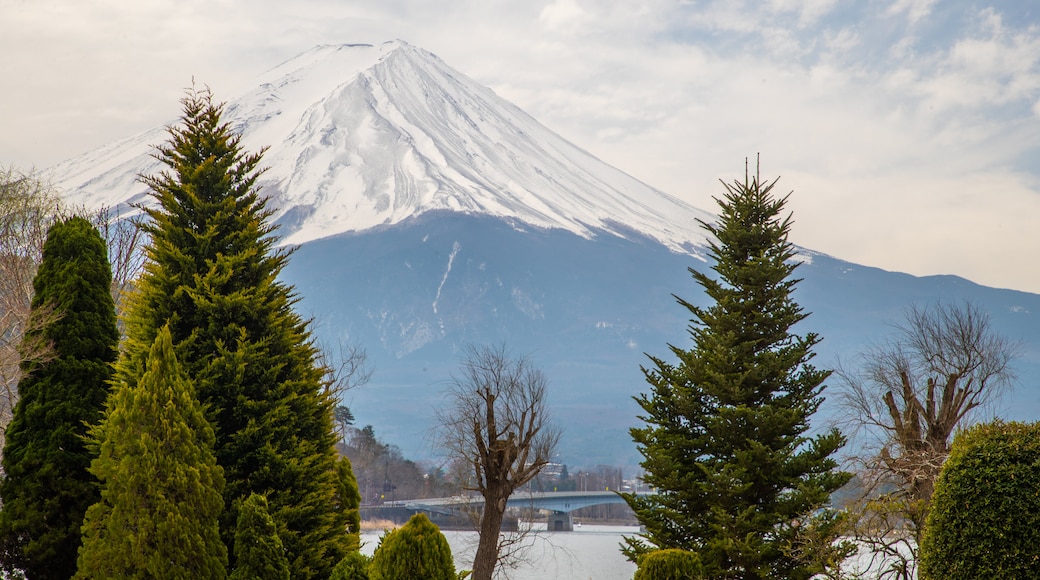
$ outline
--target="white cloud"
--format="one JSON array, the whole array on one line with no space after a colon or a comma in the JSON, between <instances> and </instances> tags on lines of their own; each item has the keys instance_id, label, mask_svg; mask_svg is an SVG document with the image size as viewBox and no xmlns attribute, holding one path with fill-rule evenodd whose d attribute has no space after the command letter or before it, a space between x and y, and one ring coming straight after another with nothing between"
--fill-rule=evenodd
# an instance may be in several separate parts
<instances>
[{"instance_id":1,"label":"white cloud","mask_svg":"<svg viewBox=\"0 0 1040 580\"><path fill-rule=\"evenodd\" d=\"M887 16L896 16L905 15L910 24L915 24L930 15L937 0L895 0L889 6L886 11Z\"/></svg>"},{"instance_id":2,"label":"white cloud","mask_svg":"<svg viewBox=\"0 0 1040 580\"><path fill-rule=\"evenodd\" d=\"M539 19L551 30L558 30L573 24L580 20L584 12L575 0L556 0L543 8L540 14Z\"/></svg>"}]
</instances>

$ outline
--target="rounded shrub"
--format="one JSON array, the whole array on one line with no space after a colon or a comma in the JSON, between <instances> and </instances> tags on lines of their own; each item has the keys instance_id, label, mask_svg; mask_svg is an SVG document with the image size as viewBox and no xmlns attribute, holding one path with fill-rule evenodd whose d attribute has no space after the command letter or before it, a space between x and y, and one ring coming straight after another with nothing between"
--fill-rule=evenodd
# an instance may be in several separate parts
<instances>
[{"instance_id":1,"label":"rounded shrub","mask_svg":"<svg viewBox=\"0 0 1040 580\"><path fill-rule=\"evenodd\" d=\"M704 571L703 566L697 553L678 549L663 549L650 552L641 557L633 580L700 580L704 578Z\"/></svg>"},{"instance_id":2,"label":"rounded shrub","mask_svg":"<svg viewBox=\"0 0 1040 580\"><path fill-rule=\"evenodd\" d=\"M413 515L404 526L385 535L373 555L369 570L369 580L457 580L450 547L446 539L437 526L430 521L425 514Z\"/></svg>"},{"instance_id":3,"label":"rounded shrub","mask_svg":"<svg viewBox=\"0 0 1040 580\"><path fill-rule=\"evenodd\" d=\"M937 480L920 550L920 576L922 580L955 580L1040 578L1040 424L1008 423L998 421L979 425L958 434L953 441L950 454Z\"/></svg>"},{"instance_id":4,"label":"rounded shrub","mask_svg":"<svg viewBox=\"0 0 1040 580\"><path fill-rule=\"evenodd\" d=\"M330 580L369 580L368 569L371 560L366 556L356 551L348 553L337 565L333 570Z\"/></svg>"}]
</instances>

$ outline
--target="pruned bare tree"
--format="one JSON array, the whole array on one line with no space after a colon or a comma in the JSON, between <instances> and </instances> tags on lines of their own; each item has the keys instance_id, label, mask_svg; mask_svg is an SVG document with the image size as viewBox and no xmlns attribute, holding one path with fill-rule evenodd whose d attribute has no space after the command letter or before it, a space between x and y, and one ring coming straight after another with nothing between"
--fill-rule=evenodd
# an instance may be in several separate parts
<instances>
[{"instance_id":1,"label":"pruned bare tree","mask_svg":"<svg viewBox=\"0 0 1040 580\"><path fill-rule=\"evenodd\" d=\"M479 540L473 564L472 580L490 580L501 558L500 531L508 499L519 488L536 476L552 457L560 438L560 430L551 422L546 377L525 357L513 358L501 347L469 347L459 374L453 378L447 394L447 405L438 412L440 423L439 440L446 450L468 471L466 487L484 497L479 529ZM515 538L506 538L506 544L517 546Z\"/></svg>"},{"instance_id":2,"label":"pruned bare tree","mask_svg":"<svg viewBox=\"0 0 1040 580\"><path fill-rule=\"evenodd\" d=\"M862 491L859 503L859 518L853 529L860 542L889 558L887 578L909 578L937 476L947 456L952 435L978 410L1002 395L1015 380L1011 364L1020 346L995 332L982 308L972 303L954 304L938 303L929 307L911 306L892 339L861 355L858 370L839 370L838 374L843 384L842 403L861 441L862 455L855 458Z\"/></svg>"}]
</instances>

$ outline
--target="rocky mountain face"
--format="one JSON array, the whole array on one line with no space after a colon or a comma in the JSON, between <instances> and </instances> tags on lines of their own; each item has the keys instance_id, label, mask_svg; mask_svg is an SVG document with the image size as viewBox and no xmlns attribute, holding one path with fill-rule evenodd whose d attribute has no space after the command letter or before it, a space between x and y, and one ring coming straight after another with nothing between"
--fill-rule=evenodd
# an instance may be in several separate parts
<instances>
[{"instance_id":1,"label":"rocky mountain face","mask_svg":"<svg viewBox=\"0 0 1040 580\"><path fill-rule=\"evenodd\" d=\"M283 277L297 288L302 312L314 319L315 337L334 351L340 341L365 347L375 374L368 385L346 395L357 420L414 457L435 457L438 452L429 436L435 410L467 344L503 344L516 355L527 355L548 375L556 420L565 428L560 460L573 466L636 465L639 459L627 431L639 423L633 397L647 389L640 369L649 354L668 358L668 345L690 346L688 313L676 304L672 293L698 304L704 299L686 269L705 268L704 235L698 221L714 218L597 160L429 53L399 41L378 45L320 46L272 69L252 90L226 103L226 117L252 152L267 146L262 186L284 242L297 248ZM823 336L816 365L828 368L884 338L909 304L973 299L991 314L996 329L1025 344L1019 363L1021 386L994 412L1027 420L1040 412L1040 323L1040 295L981 287L954 276L920 278L863 267L804 249L796 298L811 315L798 330ZM166 137L160 127L51 167L50 175L75 203L110 207L128 215L149 198L135 176L159 171L149 149ZM841 418L835 405L826 404L819 423Z\"/></svg>"}]
</instances>

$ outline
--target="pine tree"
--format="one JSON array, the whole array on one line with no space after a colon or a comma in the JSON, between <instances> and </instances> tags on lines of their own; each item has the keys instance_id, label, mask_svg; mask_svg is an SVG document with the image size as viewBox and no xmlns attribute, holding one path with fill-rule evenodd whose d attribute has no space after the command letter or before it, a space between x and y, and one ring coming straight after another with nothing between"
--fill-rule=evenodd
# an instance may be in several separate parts
<instances>
[{"instance_id":1,"label":"pine tree","mask_svg":"<svg viewBox=\"0 0 1040 580\"><path fill-rule=\"evenodd\" d=\"M236 567L230 577L231 580L286 580L290 579L288 562L274 522L269 514L267 501L264 496L254 493L246 499L239 511L235 543L235 551L238 555Z\"/></svg>"},{"instance_id":2,"label":"pine tree","mask_svg":"<svg viewBox=\"0 0 1040 580\"><path fill-rule=\"evenodd\" d=\"M75 573L81 526L85 512L99 498L97 479L87 471L92 457L84 442L87 423L94 423L100 418L106 399L119 337L113 300L110 293L111 271L104 242L96 229L85 219L75 217L55 223L48 231L40 266L35 277L31 316L46 317L46 323L32 326L24 341L45 341L53 345L47 360L28 360L22 364L23 377L18 386L21 396L8 429L2 462L6 476L0 485L4 508L0 512L0 540L4 569L9 573L21 569L30 580L68 579Z\"/></svg>"},{"instance_id":3,"label":"pine tree","mask_svg":"<svg viewBox=\"0 0 1040 580\"><path fill-rule=\"evenodd\" d=\"M709 578L768 578L805 579L814 575L814 566L798 559L790 548L798 542L798 523L827 502L831 493L849 480L848 473L838 472L832 456L845 442L837 430L808 438L809 419L822 403L823 384L830 373L810 365L817 334L794 335L791 328L807 316L791 297L797 281L791 277L797 265L793 248L788 241L791 219L780 217L788 197L776 198L771 194L775 181L763 187L747 177L726 187L717 224L700 223L716 239L709 245L717 278L690 268L691 274L714 304L704 309L677 297L678 302L691 313L692 349L669 346L677 364L651 356L652 368L643 370L652 392L635 398L645 413L640 417L647 425L630 431L644 458L645 481L659 490L654 496L624 496L646 529L642 538L628 539L625 551L632 560L654 549L676 548L698 553Z\"/></svg>"},{"instance_id":4,"label":"pine tree","mask_svg":"<svg viewBox=\"0 0 1040 580\"><path fill-rule=\"evenodd\" d=\"M212 452L214 433L191 386L174 354L169 329L160 329L135 383L118 382L108 400L102 421L90 431L97 454L90 467L101 483L101 500L88 509L83 525L83 544L79 550L77 579L146 578L177 580L226 579L227 550L219 535L219 516L222 510L223 475Z\"/></svg>"},{"instance_id":5,"label":"pine tree","mask_svg":"<svg viewBox=\"0 0 1040 580\"><path fill-rule=\"evenodd\" d=\"M296 299L291 288L276 280L289 255L274 249L273 227L267 224L270 213L256 186L260 155L242 152L238 138L221 119L222 107L212 103L210 93L192 91L184 98L181 124L169 129L170 138L155 155L168 169L145 179L157 204L148 210L149 262L128 308L125 355L130 361L142 359L158 328L169 323L178 358L194 381L198 395L216 432L215 452L226 478L225 505L236 506L253 492L266 495L295 579L326 578L351 546L344 512L336 506L337 479L331 404L307 323L292 310ZM227 509L220 525L225 543L232 549L237 517L234 509ZM125 375L122 379L133 384L134 377Z\"/></svg>"}]
</instances>

